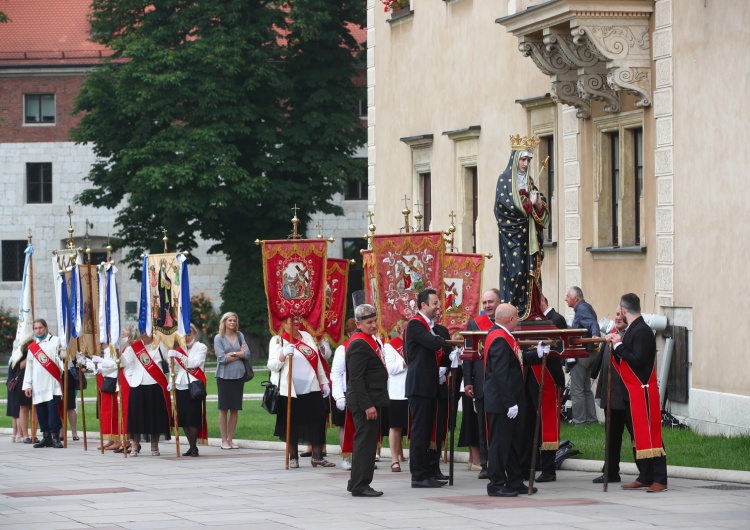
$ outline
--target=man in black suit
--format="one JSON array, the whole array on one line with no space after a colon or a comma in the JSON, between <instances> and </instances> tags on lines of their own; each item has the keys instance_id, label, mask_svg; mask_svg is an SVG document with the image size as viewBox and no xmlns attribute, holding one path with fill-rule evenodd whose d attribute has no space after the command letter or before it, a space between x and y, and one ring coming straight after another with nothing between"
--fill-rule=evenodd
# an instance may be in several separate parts
<instances>
[{"instance_id":1,"label":"man in black suit","mask_svg":"<svg viewBox=\"0 0 750 530\"><path fill-rule=\"evenodd\" d=\"M413 488L434 488L443 486L448 482L434 478L428 454L433 425L435 419L438 394L439 376L437 351L445 347L445 340L434 333L432 329L434 325L433 319L440 306L440 300L435 289L428 288L417 295L418 313L408 321L406 330L404 352L408 367L405 385L405 394L409 401L411 441L409 461Z\"/></svg>"},{"instance_id":2,"label":"man in black suit","mask_svg":"<svg viewBox=\"0 0 750 530\"><path fill-rule=\"evenodd\" d=\"M500 304L496 310L495 317L495 324L487 338L485 346L485 373L484 398L485 409L488 416L488 460L489 482L487 488L488 496L511 497L527 492L527 486L524 485L521 467L517 451L520 433L517 417L523 415L525 406L523 368L521 352L512 334L518 323L518 311L512 304Z\"/></svg>"},{"instance_id":3,"label":"man in black suit","mask_svg":"<svg viewBox=\"0 0 750 530\"><path fill-rule=\"evenodd\" d=\"M381 344L375 337L377 330L377 310L371 305L363 304L355 308L355 315L358 331L350 339L345 358L348 379L345 400L353 418L355 430L351 474L347 489L356 497L374 497L381 496L383 492L374 490L370 485L374 476L375 458L380 429L378 408L390 405L387 386L388 376Z\"/></svg>"},{"instance_id":4,"label":"man in black suit","mask_svg":"<svg viewBox=\"0 0 750 530\"><path fill-rule=\"evenodd\" d=\"M612 362L609 342L604 344L599 366L595 367L592 377L598 377L595 399L596 404L606 412L608 400L608 393L610 398L609 445L608 482L620 482L620 459L623 433L625 429L628 404L626 400L627 391L618 372L613 370L611 376L611 390L608 392L608 375ZM623 318L619 307L615 315L613 333L617 333L623 337L627 324ZM591 481L596 484L604 483L604 476L602 475Z\"/></svg>"},{"instance_id":5,"label":"man in black suit","mask_svg":"<svg viewBox=\"0 0 750 530\"><path fill-rule=\"evenodd\" d=\"M556 396L556 399L549 398L543 401L540 435L540 447L533 448L533 442L537 419L537 413L539 398L539 382L541 375L542 355L537 347L524 353L524 385L526 408L523 417L518 417L522 432L521 443L517 449L523 472L530 469L533 451L540 450L540 457L536 468L542 472L535 479L537 483L556 481L555 457L559 442L559 436L545 441L543 433L547 430L553 430L559 434L560 422L559 402L561 390L565 385L565 377L561 359L557 357L547 357L546 372L544 379L544 391L547 396ZM567 329L567 324L564 317L548 306L546 297L541 296L540 311L559 329Z\"/></svg>"},{"instance_id":6,"label":"man in black suit","mask_svg":"<svg viewBox=\"0 0 750 530\"><path fill-rule=\"evenodd\" d=\"M464 361L463 372L464 390L467 397L473 401L473 408L469 410L464 409L464 415L476 415L478 429L479 431L478 444L479 461L481 468L478 479L487 479L489 475L487 467L487 444L484 402L484 360ZM500 293L498 289L494 288L484 292L482 298L483 314L467 323L467 331L489 331L494 324L495 311L500 302ZM471 440L471 435L467 433L466 438ZM471 453L478 450L470 448ZM470 422L463 420L467 426Z\"/></svg>"},{"instance_id":7,"label":"man in black suit","mask_svg":"<svg viewBox=\"0 0 750 530\"><path fill-rule=\"evenodd\" d=\"M621 314L629 325L623 338L617 332L607 335L615 360L614 368L618 371L626 388L628 405L626 417L626 426L634 436L636 455L636 462L639 472L638 478L632 483L620 486L626 490L646 488L649 493L667 491L667 473L666 454L663 447L661 432L660 400L656 375L656 343L653 331L641 316L640 298L631 292L622 296L620 302Z\"/></svg>"}]
</instances>

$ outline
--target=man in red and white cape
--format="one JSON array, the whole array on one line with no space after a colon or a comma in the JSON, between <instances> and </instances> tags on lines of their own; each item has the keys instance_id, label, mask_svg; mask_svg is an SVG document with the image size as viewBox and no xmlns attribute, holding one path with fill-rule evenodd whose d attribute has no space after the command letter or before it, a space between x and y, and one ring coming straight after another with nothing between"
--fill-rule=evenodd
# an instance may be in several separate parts
<instances>
[{"instance_id":1,"label":"man in red and white cape","mask_svg":"<svg viewBox=\"0 0 750 530\"><path fill-rule=\"evenodd\" d=\"M29 353L22 388L26 396L32 398L32 402L35 407L40 428L43 434L43 439L38 443L34 444L34 448L50 447L63 448L59 435L62 424L59 407L62 396L62 379L63 363L59 356L61 348L61 344L59 338L48 333L48 325L44 319L36 319L33 324L34 336L34 341L29 344Z\"/></svg>"}]
</instances>

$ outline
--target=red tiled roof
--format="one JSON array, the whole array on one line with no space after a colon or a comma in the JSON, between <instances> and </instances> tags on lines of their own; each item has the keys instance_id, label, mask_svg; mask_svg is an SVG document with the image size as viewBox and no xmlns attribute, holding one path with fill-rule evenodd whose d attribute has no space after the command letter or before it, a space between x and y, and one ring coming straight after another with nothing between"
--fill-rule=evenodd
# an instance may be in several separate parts
<instances>
[{"instance_id":1,"label":"red tiled roof","mask_svg":"<svg viewBox=\"0 0 750 530\"><path fill-rule=\"evenodd\" d=\"M108 48L90 41L88 15L90 11L91 0L0 0L0 12L4 12L11 20L6 24L0 24L0 66L56 64L54 65L97 63L100 57L110 55Z\"/></svg>"}]
</instances>

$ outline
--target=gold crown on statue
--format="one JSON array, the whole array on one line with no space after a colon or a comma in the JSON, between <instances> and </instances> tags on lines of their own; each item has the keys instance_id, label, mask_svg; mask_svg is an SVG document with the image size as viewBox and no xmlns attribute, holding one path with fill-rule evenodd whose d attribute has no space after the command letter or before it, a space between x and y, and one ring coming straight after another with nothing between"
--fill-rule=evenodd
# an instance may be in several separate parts
<instances>
[{"instance_id":1,"label":"gold crown on statue","mask_svg":"<svg viewBox=\"0 0 750 530\"><path fill-rule=\"evenodd\" d=\"M537 136L532 136L530 137L517 134L515 135L511 135L510 139L512 150L524 150L532 152L538 146L541 141Z\"/></svg>"}]
</instances>

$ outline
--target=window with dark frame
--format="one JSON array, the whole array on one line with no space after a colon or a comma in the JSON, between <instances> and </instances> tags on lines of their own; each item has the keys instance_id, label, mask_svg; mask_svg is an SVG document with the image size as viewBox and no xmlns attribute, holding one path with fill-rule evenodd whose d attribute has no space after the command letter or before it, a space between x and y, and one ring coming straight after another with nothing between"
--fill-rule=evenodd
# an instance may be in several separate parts
<instances>
[{"instance_id":1,"label":"window with dark frame","mask_svg":"<svg viewBox=\"0 0 750 530\"><path fill-rule=\"evenodd\" d=\"M26 94L24 97L24 123L28 124L55 123L55 94Z\"/></svg>"},{"instance_id":2,"label":"window with dark frame","mask_svg":"<svg viewBox=\"0 0 750 530\"><path fill-rule=\"evenodd\" d=\"M357 95L357 99L352 106L352 110L358 117L363 118L367 118L367 87L358 87L355 91Z\"/></svg>"},{"instance_id":3,"label":"window with dark frame","mask_svg":"<svg viewBox=\"0 0 750 530\"><path fill-rule=\"evenodd\" d=\"M362 177L358 180L347 181L347 188L344 194L344 200L366 200L368 197L368 175L367 158L356 158L352 160L357 164L361 172L358 174Z\"/></svg>"},{"instance_id":4,"label":"window with dark frame","mask_svg":"<svg viewBox=\"0 0 750 530\"><path fill-rule=\"evenodd\" d=\"M52 202L52 163L26 163L26 204L46 204Z\"/></svg>"},{"instance_id":5,"label":"window with dark frame","mask_svg":"<svg viewBox=\"0 0 750 530\"><path fill-rule=\"evenodd\" d=\"M633 129L633 138L634 152L633 156L634 176L634 183L635 187L634 194L634 208L635 230L635 242L636 246L642 245L641 238L641 218L640 214L641 204L640 202L643 189L643 129Z\"/></svg>"},{"instance_id":6,"label":"window with dark frame","mask_svg":"<svg viewBox=\"0 0 750 530\"><path fill-rule=\"evenodd\" d=\"M619 177L620 167L619 142L620 138L618 132L610 133L610 142L611 164L610 171L612 196L611 197L611 210L612 214L611 221L612 221L611 228L612 246L619 246L619 225L618 221L619 213L620 199L619 201L620 193Z\"/></svg>"},{"instance_id":7,"label":"window with dark frame","mask_svg":"<svg viewBox=\"0 0 750 530\"><path fill-rule=\"evenodd\" d=\"M478 212L478 172L477 167L471 167L472 179L472 228L471 226L472 234L472 252L476 253L477 228Z\"/></svg>"},{"instance_id":8,"label":"window with dark frame","mask_svg":"<svg viewBox=\"0 0 750 530\"><path fill-rule=\"evenodd\" d=\"M430 227L432 219L431 206L431 173L424 173L420 175L422 182L422 199L423 197L422 213L423 217L422 222L422 231L428 231Z\"/></svg>"},{"instance_id":9,"label":"window with dark frame","mask_svg":"<svg viewBox=\"0 0 750 530\"><path fill-rule=\"evenodd\" d=\"M2 259L2 281L9 282L22 281L25 258L24 252L28 243L26 240L4 240L1 245Z\"/></svg>"},{"instance_id":10,"label":"window with dark frame","mask_svg":"<svg viewBox=\"0 0 750 530\"><path fill-rule=\"evenodd\" d=\"M549 158L547 169L547 190L548 194L547 199L548 205L551 205L555 190L554 185L554 173L555 169L554 160L554 136L547 136L542 139L546 145L546 153ZM550 215L549 223L547 229L547 241L553 241L553 216Z\"/></svg>"},{"instance_id":11,"label":"window with dark frame","mask_svg":"<svg viewBox=\"0 0 750 530\"><path fill-rule=\"evenodd\" d=\"M344 259L354 260L356 263L350 264L348 276L348 285L347 300L351 300L351 293L364 289L364 277L363 258L360 250L367 250L367 241L363 238L342 238ZM353 315L353 309L350 304L346 304L348 308L347 315Z\"/></svg>"}]
</instances>

